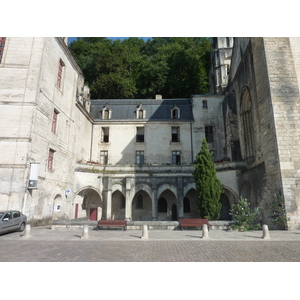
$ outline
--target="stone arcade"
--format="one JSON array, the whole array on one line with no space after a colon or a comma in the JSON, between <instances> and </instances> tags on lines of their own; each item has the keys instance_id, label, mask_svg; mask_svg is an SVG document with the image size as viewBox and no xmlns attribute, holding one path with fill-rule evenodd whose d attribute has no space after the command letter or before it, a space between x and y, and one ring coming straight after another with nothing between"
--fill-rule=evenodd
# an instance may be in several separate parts
<instances>
[{"instance_id":1,"label":"stone arcade","mask_svg":"<svg viewBox=\"0 0 300 300\"><path fill-rule=\"evenodd\" d=\"M193 175L193 161L201 146L202 141L205 136L216 163L217 174L223 185L221 219L228 220L230 203L236 203L239 196L247 197L253 207L259 205L262 209L262 222L270 226L268 202L277 190L284 194L290 229L299 229L299 177L300 161L298 153L300 133L297 126L299 121L300 38L212 38L212 59L210 77L211 82L210 95L193 95L186 99L164 99L159 95L154 99L89 99L89 88L84 85L83 75L66 45L66 38L0 38L0 80L1 130L0 143L2 154L0 162L0 209L19 209L27 215L31 224L47 224L54 220L85 218L90 220L109 219L125 219L129 221L158 221L200 217L196 205L196 193Z\"/></svg>"}]
</instances>

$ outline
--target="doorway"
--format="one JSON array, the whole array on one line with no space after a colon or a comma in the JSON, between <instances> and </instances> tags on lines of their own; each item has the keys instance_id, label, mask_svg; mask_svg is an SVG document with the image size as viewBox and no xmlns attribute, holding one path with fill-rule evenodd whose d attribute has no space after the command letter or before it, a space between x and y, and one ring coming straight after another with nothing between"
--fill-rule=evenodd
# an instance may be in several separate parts
<instances>
[{"instance_id":1,"label":"doorway","mask_svg":"<svg viewBox=\"0 0 300 300\"><path fill-rule=\"evenodd\" d=\"M97 221L97 208L90 208L90 219L89 217L90 221Z\"/></svg>"},{"instance_id":2,"label":"doorway","mask_svg":"<svg viewBox=\"0 0 300 300\"><path fill-rule=\"evenodd\" d=\"M177 221L177 207L174 203L172 206L172 221Z\"/></svg>"}]
</instances>

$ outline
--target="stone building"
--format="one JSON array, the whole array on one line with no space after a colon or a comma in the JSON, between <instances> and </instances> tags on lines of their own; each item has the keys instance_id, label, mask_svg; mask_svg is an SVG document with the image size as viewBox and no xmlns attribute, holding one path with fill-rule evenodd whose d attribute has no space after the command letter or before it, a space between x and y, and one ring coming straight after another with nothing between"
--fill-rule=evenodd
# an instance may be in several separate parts
<instances>
[{"instance_id":1,"label":"stone building","mask_svg":"<svg viewBox=\"0 0 300 300\"><path fill-rule=\"evenodd\" d=\"M192 174L195 155L199 152L203 138L206 137L216 165L217 174L223 185L221 219L230 219L229 206L242 196L249 200L252 208L259 205L262 209L261 221L270 225L268 201L273 197L274 192L281 191L285 199L290 229L300 228L299 218L298 187L300 163L297 154L298 133L297 125L299 93L300 49L299 38L224 38L212 38L212 62L210 74L210 95L193 95L186 99L165 99L158 95L156 99L89 99L89 90L84 84L84 78L66 44L65 38L2 38L0 48L0 83L1 127L0 146L3 154L0 163L0 209L20 209L25 213L32 224L45 223L60 219L87 218L91 220L108 219L120 219L149 221L199 217L196 201L195 183Z\"/></svg>"}]
</instances>

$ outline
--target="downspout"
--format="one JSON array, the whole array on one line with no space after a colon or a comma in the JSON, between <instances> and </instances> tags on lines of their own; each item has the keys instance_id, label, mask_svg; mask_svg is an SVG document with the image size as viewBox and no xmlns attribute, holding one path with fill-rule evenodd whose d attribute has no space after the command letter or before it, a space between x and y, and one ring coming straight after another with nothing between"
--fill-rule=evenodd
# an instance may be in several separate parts
<instances>
[{"instance_id":1,"label":"downspout","mask_svg":"<svg viewBox=\"0 0 300 300\"><path fill-rule=\"evenodd\" d=\"M191 143L191 162L193 165L194 161L193 146L193 140L192 127L192 123L190 123L190 129Z\"/></svg>"},{"instance_id":2,"label":"downspout","mask_svg":"<svg viewBox=\"0 0 300 300\"><path fill-rule=\"evenodd\" d=\"M95 124L92 123L91 139L90 150L90 159L88 160L92 161L92 155L93 141L93 125Z\"/></svg>"}]
</instances>

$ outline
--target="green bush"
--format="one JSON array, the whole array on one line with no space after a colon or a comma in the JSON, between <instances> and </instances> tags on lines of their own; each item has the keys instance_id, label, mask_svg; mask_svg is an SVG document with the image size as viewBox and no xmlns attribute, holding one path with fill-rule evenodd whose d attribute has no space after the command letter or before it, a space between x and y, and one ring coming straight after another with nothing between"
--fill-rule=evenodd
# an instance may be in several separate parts
<instances>
[{"instance_id":1,"label":"green bush","mask_svg":"<svg viewBox=\"0 0 300 300\"><path fill-rule=\"evenodd\" d=\"M232 229L236 229L240 231L253 230L257 230L261 228L261 226L257 221L258 216L261 210L257 207L255 207L253 213L251 213L250 209L250 205L251 204L246 201L247 200L240 197L238 204L232 204L231 206L231 210L230 215L234 216L233 217L233 222L234 222L231 226Z\"/></svg>"},{"instance_id":2,"label":"green bush","mask_svg":"<svg viewBox=\"0 0 300 300\"><path fill-rule=\"evenodd\" d=\"M272 223L275 225L285 228L287 227L287 222L289 219L288 217L287 219L286 212L284 203L284 199L279 193L275 193L274 195L274 199L273 199L270 201L269 201L271 209L270 208L270 212L269 219L270 217Z\"/></svg>"}]
</instances>

